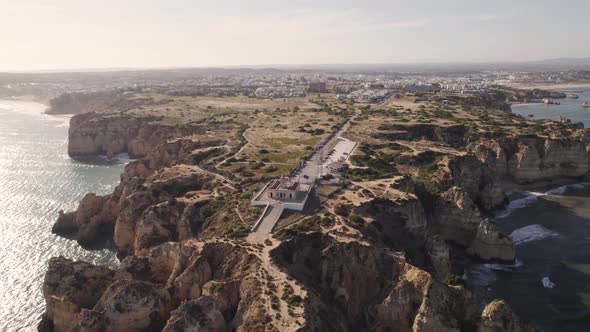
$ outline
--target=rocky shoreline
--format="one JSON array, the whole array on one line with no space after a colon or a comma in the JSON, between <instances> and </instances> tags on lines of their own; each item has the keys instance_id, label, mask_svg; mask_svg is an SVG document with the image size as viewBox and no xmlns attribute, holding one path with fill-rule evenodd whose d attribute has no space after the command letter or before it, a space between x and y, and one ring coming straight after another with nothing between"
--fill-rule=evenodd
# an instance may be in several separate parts
<instances>
[{"instance_id":1,"label":"rocky shoreline","mask_svg":"<svg viewBox=\"0 0 590 332\"><path fill-rule=\"evenodd\" d=\"M514 261L516 253L511 239L497 230L484 213L505 204L507 189L515 184L531 184L555 179L584 177L590 169L589 131L576 124L556 123L543 128L549 135L478 139L468 144L464 150L435 159L427 182L402 175L384 187L383 192L358 204L327 203L328 207L344 206L347 216L359 216L351 223L334 223L344 217L338 213L308 218L267 238L245 237L244 230L256 218L236 220L233 212L241 207L235 198L242 194L241 184L211 170L218 157L227 155L239 143L236 138L222 133L239 132L239 122L227 121L210 126L206 121L178 125L162 124L160 118L152 116L137 117L124 113L91 113L75 115L71 121L68 151L72 156L112 155L125 152L139 159L127 165L114 192L105 196L90 194L84 197L76 211L61 212L52 231L73 237L83 246L100 246L102 235L111 233L121 264L114 270L57 257L50 261L43 289L46 302L46 315L39 329L58 331L178 331L196 329L210 331L390 331L528 331L534 329L514 314L505 302L498 300L488 304L482 312L477 299L452 276L454 245L465 253L487 260ZM421 129L414 128L417 139L422 139ZM437 190L424 190L426 185L435 185Z\"/></svg>"}]
</instances>

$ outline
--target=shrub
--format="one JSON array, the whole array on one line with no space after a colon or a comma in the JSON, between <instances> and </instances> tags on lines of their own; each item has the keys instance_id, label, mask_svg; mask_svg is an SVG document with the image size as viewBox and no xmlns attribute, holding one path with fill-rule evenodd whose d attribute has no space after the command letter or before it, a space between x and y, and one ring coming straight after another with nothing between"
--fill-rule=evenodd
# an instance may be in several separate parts
<instances>
[{"instance_id":1,"label":"shrub","mask_svg":"<svg viewBox=\"0 0 590 332\"><path fill-rule=\"evenodd\" d=\"M228 237L233 238L240 238L248 236L250 229L247 225L243 224L239 224L238 226L233 229L229 230L226 234Z\"/></svg>"},{"instance_id":2,"label":"shrub","mask_svg":"<svg viewBox=\"0 0 590 332\"><path fill-rule=\"evenodd\" d=\"M223 289L223 284L219 283L218 283L214 286L213 291L213 293L216 294L220 293Z\"/></svg>"},{"instance_id":3,"label":"shrub","mask_svg":"<svg viewBox=\"0 0 590 332\"><path fill-rule=\"evenodd\" d=\"M286 301L289 305L291 305L295 306L301 303L303 300L299 295L293 294L289 296Z\"/></svg>"},{"instance_id":4,"label":"shrub","mask_svg":"<svg viewBox=\"0 0 590 332\"><path fill-rule=\"evenodd\" d=\"M278 170L279 169L275 166L271 166L273 165L270 166L265 169L266 174L267 173L272 173Z\"/></svg>"},{"instance_id":5,"label":"shrub","mask_svg":"<svg viewBox=\"0 0 590 332\"><path fill-rule=\"evenodd\" d=\"M258 162L254 164L250 167L255 170L262 168L265 164L262 162Z\"/></svg>"},{"instance_id":6,"label":"shrub","mask_svg":"<svg viewBox=\"0 0 590 332\"><path fill-rule=\"evenodd\" d=\"M337 215L344 216L348 216L350 212L348 207L344 205L340 205L336 207L335 207L334 211Z\"/></svg>"},{"instance_id":7,"label":"shrub","mask_svg":"<svg viewBox=\"0 0 590 332\"><path fill-rule=\"evenodd\" d=\"M360 225L364 224L364 219L361 217L357 215L351 215L348 220L354 225Z\"/></svg>"},{"instance_id":8,"label":"shrub","mask_svg":"<svg viewBox=\"0 0 590 332\"><path fill-rule=\"evenodd\" d=\"M453 286L458 285L462 285L463 284L463 280L460 275L451 274L446 277L443 282L448 285L452 285Z\"/></svg>"}]
</instances>

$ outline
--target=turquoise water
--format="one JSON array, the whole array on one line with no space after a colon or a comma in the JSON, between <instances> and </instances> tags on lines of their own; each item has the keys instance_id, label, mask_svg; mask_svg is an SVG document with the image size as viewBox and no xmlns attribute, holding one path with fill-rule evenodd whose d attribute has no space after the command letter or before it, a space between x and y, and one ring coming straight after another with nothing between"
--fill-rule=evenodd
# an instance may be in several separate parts
<instances>
[{"instance_id":1,"label":"turquoise water","mask_svg":"<svg viewBox=\"0 0 590 332\"><path fill-rule=\"evenodd\" d=\"M60 209L71 210L77 206L77 202L88 192L109 193L118 182L123 165L90 165L77 162L67 156L67 137L69 116L51 116L42 114L46 106L34 103L0 100L0 272L0 331L34 331L44 308L41 288L48 258L61 255L71 258L100 264L113 265L117 262L114 254L106 250L98 251L87 251L78 246L76 242L53 235L50 231Z\"/></svg>"},{"instance_id":2,"label":"turquoise water","mask_svg":"<svg viewBox=\"0 0 590 332\"><path fill-rule=\"evenodd\" d=\"M471 262L464 275L467 284L478 292L486 302L494 298L503 298L514 308L517 313L545 331L590 331L590 183L579 183L567 186L539 188L530 192L516 193L510 197L510 203L505 209L496 211L494 221L505 234L510 234L516 244L517 263L511 265ZM579 106L584 101L590 101L590 86L556 90L568 93L574 92L579 95L579 99L560 99L561 105L530 104L526 105L512 105L513 112L531 119L558 119L562 115L576 122L583 122L586 127L590 127L590 110Z\"/></svg>"}]
</instances>

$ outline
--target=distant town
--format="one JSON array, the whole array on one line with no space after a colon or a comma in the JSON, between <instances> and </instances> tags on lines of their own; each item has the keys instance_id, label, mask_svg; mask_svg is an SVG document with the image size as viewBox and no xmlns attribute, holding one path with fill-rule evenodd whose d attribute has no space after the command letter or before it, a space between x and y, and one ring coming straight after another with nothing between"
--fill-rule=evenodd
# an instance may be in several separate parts
<instances>
[{"instance_id":1,"label":"distant town","mask_svg":"<svg viewBox=\"0 0 590 332\"><path fill-rule=\"evenodd\" d=\"M438 91L463 94L482 95L490 93L490 88L497 86L529 87L571 83L590 82L590 71L580 70L536 72L516 71L495 71L437 72L340 71L253 69L180 69L176 70L144 70L119 72L0 74L0 97L24 96L29 95L38 101L46 102L52 98L64 93L107 91L116 89L120 92L160 93L173 96L190 96L221 97L243 96L262 99L285 98L298 98L315 94L332 93L336 99L358 103L377 103L402 92L427 92ZM515 102L543 102L543 98L561 96L529 96Z\"/></svg>"}]
</instances>

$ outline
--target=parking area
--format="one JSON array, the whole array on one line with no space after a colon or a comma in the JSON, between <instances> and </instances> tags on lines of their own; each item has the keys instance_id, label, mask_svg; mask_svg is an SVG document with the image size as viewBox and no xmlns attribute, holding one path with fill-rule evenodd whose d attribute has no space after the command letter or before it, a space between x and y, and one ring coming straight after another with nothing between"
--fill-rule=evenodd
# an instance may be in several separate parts
<instances>
[{"instance_id":1,"label":"parking area","mask_svg":"<svg viewBox=\"0 0 590 332\"><path fill-rule=\"evenodd\" d=\"M327 166L328 165L335 162L340 163L346 163L351 154L354 150L357 143L350 140L346 138L339 137L337 142L332 149L327 155L322 158L322 165L321 174L324 175L331 173Z\"/></svg>"}]
</instances>

